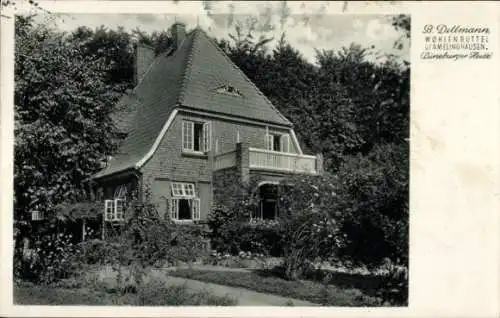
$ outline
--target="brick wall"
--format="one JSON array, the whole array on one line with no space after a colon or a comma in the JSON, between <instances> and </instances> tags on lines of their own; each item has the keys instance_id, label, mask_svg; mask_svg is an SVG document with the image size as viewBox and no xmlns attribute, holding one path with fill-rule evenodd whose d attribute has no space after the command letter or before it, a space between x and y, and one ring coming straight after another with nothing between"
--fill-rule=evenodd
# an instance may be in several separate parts
<instances>
[{"instance_id":1,"label":"brick wall","mask_svg":"<svg viewBox=\"0 0 500 318\"><path fill-rule=\"evenodd\" d=\"M209 182L211 181L211 168L209 164L208 156L199 156L187 155L182 153L182 119L199 120L210 120L212 123L212 149L215 149L215 140L219 140L218 153L234 150L236 146L236 137L238 131L241 139L239 140L251 147L261 148L265 148L265 127L255 125L232 122L218 119L212 119L207 117L187 115L179 113L176 117L165 136L153 157L145 165L142 170L145 183L151 183L154 178L166 178L178 181L189 181L193 182L195 180ZM296 149L291 145L291 151L296 153ZM282 134L287 130L281 130Z\"/></svg>"},{"instance_id":2,"label":"brick wall","mask_svg":"<svg viewBox=\"0 0 500 318\"><path fill-rule=\"evenodd\" d=\"M170 181L195 183L197 193L200 193L200 184L206 187L208 182L211 192L213 191L212 174L213 163L210 156L202 156L182 153L182 123L183 119L192 120L210 120L212 124L212 150L214 150L216 140L218 140L218 153L235 150L238 132L240 141L246 147L265 148L265 139L266 129L262 126L200 116L189 115L180 112L176 117L153 156L141 170L145 187L152 187L153 199L162 204L166 195L170 196ZM202 206L210 206L213 199L211 195L209 198L199 197L203 201L210 201ZM270 128L270 132L286 133L287 129L277 130ZM290 142L290 152L296 152L294 145ZM202 211L202 218L208 211ZM249 171L245 171L245 175L249 176Z\"/></svg>"}]
</instances>

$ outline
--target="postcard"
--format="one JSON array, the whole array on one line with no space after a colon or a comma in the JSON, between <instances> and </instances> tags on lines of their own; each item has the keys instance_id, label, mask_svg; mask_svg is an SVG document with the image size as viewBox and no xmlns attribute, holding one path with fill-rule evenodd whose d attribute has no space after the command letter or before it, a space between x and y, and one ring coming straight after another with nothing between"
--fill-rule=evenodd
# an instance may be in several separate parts
<instances>
[{"instance_id":1,"label":"postcard","mask_svg":"<svg viewBox=\"0 0 500 318\"><path fill-rule=\"evenodd\" d=\"M496 317L500 314L500 80L500 7L496 2L362 1L1 1L1 195L2 213L1 316L80 317Z\"/></svg>"}]
</instances>

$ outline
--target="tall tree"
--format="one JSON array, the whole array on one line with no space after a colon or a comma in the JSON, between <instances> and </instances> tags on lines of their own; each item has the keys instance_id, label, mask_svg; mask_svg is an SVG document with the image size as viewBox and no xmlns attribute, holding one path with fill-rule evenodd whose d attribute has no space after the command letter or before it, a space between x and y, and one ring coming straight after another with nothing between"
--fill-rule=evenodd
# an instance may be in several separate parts
<instances>
[{"instance_id":1,"label":"tall tree","mask_svg":"<svg viewBox=\"0 0 500 318\"><path fill-rule=\"evenodd\" d=\"M86 56L82 43L68 40L66 35L40 25L34 25L31 19L17 16L15 35L15 169L14 174L15 196L15 218L19 220L26 219L32 211L48 212L56 205L64 201L75 200L83 193L82 181L99 168L103 159L114 147L112 136L113 126L109 117L112 107L118 96L114 88L105 82L108 69L105 59Z\"/></svg>"}]
</instances>

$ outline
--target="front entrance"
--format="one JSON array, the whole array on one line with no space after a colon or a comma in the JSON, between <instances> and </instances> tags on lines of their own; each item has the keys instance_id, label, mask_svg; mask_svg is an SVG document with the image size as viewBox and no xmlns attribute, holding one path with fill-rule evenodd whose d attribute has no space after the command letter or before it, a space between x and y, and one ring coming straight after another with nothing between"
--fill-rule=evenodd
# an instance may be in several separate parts
<instances>
[{"instance_id":1,"label":"front entrance","mask_svg":"<svg viewBox=\"0 0 500 318\"><path fill-rule=\"evenodd\" d=\"M261 185L258 189L258 193L260 200L260 204L256 213L255 218L267 220L276 220L279 214L278 197L278 185L274 184L270 184L266 183Z\"/></svg>"}]
</instances>

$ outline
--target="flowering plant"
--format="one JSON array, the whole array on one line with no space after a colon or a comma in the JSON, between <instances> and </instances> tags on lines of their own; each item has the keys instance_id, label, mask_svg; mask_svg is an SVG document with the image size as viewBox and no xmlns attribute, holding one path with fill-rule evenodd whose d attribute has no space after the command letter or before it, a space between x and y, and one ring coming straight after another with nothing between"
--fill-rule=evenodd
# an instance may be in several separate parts
<instances>
[{"instance_id":1,"label":"flowering plant","mask_svg":"<svg viewBox=\"0 0 500 318\"><path fill-rule=\"evenodd\" d=\"M29 269L34 280L45 284L49 284L61 279L69 277L69 275L75 271L76 262L73 262L81 252L78 246L74 245L72 241L73 238L71 234L57 233L41 236L35 243L34 253L29 263Z\"/></svg>"}]
</instances>

